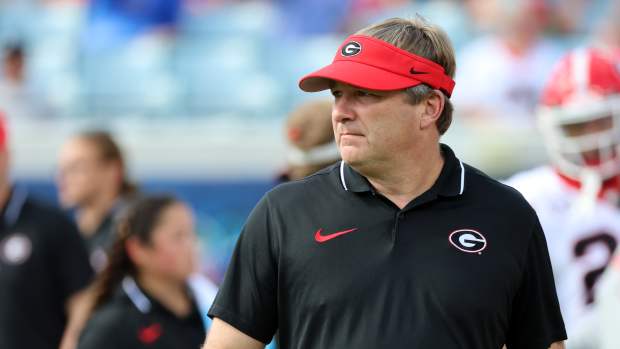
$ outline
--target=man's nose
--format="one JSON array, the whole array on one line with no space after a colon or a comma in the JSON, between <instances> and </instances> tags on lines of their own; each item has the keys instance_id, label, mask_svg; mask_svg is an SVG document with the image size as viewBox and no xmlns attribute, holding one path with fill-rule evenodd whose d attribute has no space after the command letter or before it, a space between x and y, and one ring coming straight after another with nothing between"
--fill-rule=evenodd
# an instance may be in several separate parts
<instances>
[{"instance_id":1,"label":"man's nose","mask_svg":"<svg viewBox=\"0 0 620 349\"><path fill-rule=\"evenodd\" d=\"M351 120L355 118L355 114L352 107L351 103L351 99L347 96L342 96L335 100L332 109L332 119L336 122L344 122L348 120Z\"/></svg>"}]
</instances>

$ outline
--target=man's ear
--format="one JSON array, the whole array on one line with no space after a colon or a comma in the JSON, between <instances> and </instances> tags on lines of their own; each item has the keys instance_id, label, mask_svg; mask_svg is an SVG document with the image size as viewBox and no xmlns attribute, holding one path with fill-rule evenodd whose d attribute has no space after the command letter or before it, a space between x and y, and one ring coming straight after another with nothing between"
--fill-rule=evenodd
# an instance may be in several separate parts
<instances>
[{"instance_id":1,"label":"man's ear","mask_svg":"<svg viewBox=\"0 0 620 349\"><path fill-rule=\"evenodd\" d=\"M426 99L422 101L422 112L420 120L420 128L425 129L431 127L435 127L436 122L440 116L444 108L445 98L441 92L434 90Z\"/></svg>"}]
</instances>

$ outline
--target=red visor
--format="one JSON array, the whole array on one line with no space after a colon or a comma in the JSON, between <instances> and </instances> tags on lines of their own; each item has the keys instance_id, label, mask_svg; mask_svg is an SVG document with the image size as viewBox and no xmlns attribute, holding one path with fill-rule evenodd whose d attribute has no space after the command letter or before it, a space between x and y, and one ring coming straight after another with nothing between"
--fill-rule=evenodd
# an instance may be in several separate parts
<instances>
[{"instance_id":1,"label":"red visor","mask_svg":"<svg viewBox=\"0 0 620 349\"><path fill-rule=\"evenodd\" d=\"M398 48L378 39L362 35L353 35L346 39L337 52L331 64L302 78L299 83L299 87L306 92L315 92L331 88L329 83L333 80L370 90L399 90L415 86L423 83L435 89L442 90L449 98L454 87L455 83L445 72L442 66L432 61Z\"/></svg>"},{"instance_id":2,"label":"red visor","mask_svg":"<svg viewBox=\"0 0 620 349\"><path fill-rule=\"evenodd\" d=\"M0 151L5 150L7 145L7 129L6 120L1 110L0 113Z\"/></svg>"}]
</instances>

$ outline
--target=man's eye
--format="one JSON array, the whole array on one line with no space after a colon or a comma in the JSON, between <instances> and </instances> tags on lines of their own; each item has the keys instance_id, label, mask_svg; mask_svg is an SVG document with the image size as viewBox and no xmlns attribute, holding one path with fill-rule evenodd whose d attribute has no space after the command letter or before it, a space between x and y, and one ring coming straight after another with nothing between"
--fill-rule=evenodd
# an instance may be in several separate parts
<instances>
[{"instance_id":1,"label":"man's eye","mask_svg":"<svg viewBox=\"0 0 620 349\"><path fill-rule=\"evenodd\" d=\"M342 93L341 92L336 90L332 90L331 93L335 98L336 96L336 98L341 96Z\"/></svg>"},{"instance_id":2,"label":"man's eye","mask_svg":"<svg viewBox=\"0 0 620 349\"><path fill-rule=\"evenodd\" d=\"M367 91L361 90L357 90L356 92L357 96L361 97L365 97L374 96L373 94Z\"/></svg>"}]
</instances>

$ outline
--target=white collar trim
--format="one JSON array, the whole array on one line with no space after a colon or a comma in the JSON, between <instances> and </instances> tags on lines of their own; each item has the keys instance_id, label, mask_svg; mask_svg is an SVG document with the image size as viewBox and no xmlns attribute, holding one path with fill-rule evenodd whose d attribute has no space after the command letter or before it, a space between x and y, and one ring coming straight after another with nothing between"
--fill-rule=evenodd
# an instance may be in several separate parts
<instances>
[{"instance_id":1,"label":"white collar trim","mask_svg":"<svg viewBox=\"0 0 620 349\"><path fill-rule=\"evenodd\" d=\"M340 176L341 182L345 191L348 191L348 187L347 187L344 175L344 165L345 165L344 161L341 161L340 166Z\"/></svg>"},{"instance_id":2,"label":"white collar trim","mask_svg":"<svg viewBox=\"0 0 620 349\"><path fill-rule=\"evenodd\" d=\"M461 173L460 188L459 195L462 195L464 191L465 177L465 170L463 164L461 160L459 160L460 167L461 169Z\"/></svg>"},{"instance_id":3,"label":"white collar trim","mask_svg":"<svg viewBox=\"0 0 620 349\"><path fill-rule=\"evenodd\" d=\"M149 300L139 288L133 278L127 275L122 281L122 287L124 291L132 302L140 312L146 314L151 310L151 303Z\"/></svg>"}]
</instances>

